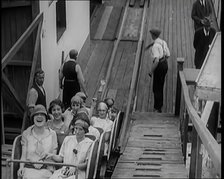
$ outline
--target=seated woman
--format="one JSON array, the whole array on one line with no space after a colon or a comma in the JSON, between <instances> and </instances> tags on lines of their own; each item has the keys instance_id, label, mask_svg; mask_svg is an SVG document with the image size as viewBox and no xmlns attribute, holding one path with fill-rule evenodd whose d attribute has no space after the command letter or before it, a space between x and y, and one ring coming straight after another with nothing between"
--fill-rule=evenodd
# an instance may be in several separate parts
<instances>
[{"instance_id":1,"label":"seated woman","mask_svg":"<svg viewBox=\"0 0 224 179\"><path fill-rule=\"evenodd\" d=\"M72 97L71 100L71 107L66 110L63 114L64 118L64 123L67 130L69 129L69 124L70 126L71 121L75 115L76 115L78 110L82 108L83 108L83 102L80 96L76 96L76 95Z\"/></svg>"},{"instance_id":2,"label":"seated woman","mask_svg":"<svg viewBox=\"0 0 224 179\"><path fill-rule=\"evenodd\" d=\"M105 102L101 101L101 103L100 101L97 108L98 114L100 116L96 117L94 116L92 117L90 122L94 128L95 127L101 128L105 131L103 132L106 132L105 137L105 143L106 141L105 149L105 153L107 152L108 144L110 138L110 134L112 129L113 124L113 120L112 122L108 117L108 108Z\"/></svg>"},{"instance_id":3,"label":"seated woman","mask_svg":"<svg viewBox=\"0 0 224 179\"><path fill-rule=\"evenodd\" d=\"M48 155L48 158L52 158L53 160L57 162L62 162L63 160L63 163L72 164L77 166L77 170L76 172L76 167L65 167L65 166L60 169L56 170L52 176L51 175L50 179L59 179L63 178L70 179L74 179L75 177L75 173L78 172L78 178L81 179L85 179L85 171L86 171L89 154L93 141L85 136L85 134L89 132L88 131L89 124L79 116L75 119L77 121L76 122L72 124L73 135L70 135L65 138L63 142L60 150L59 155L51 155L53 154Z\"/></svg>"},{"instance_id":4,"label":"seated woman","mask_svg":"<svg viewBox=\"0 0 224 179\"><path fill-rule=\"evenodd\" d=\"M77 119L81 118L89 124L88 133L85 134L87 135L91 135L95 136L96 140L100 138L100 134L98 130L94 127L90 125L90 121L88 115L87 116L86 112L80 110L74 117L70 124L70 126L74 126L74 125L76 121L76 119Z\"/></svg>"},{"instance_id":5,"label":"seated woman","mask_svg":"<svg viewBox=\"0 0 224 179\"><path fill-rule=\"evenodd\" d=\"M110 111L110 115L108 116L110 116L110 120L114 121L116 118L119 111L118 109L113 106Z\"/></svg>"},{"instance_id":6,"label":"seated woman","mask_svg":"<svg viewBox=\"0 0 224 179\"><path fill-rule=\"evenodd\" d=\"M109 120L110 118L113 122L114 119L111 118L115 117L113 115L115 114L112 114L112 110L114 107L114 99L112 98L107 98L103 101L107 104L108 110L108 114Z\"/></svg>"},{"instance_id":7,"label":"seated woman","mask_svg":"<svg viewBox=\"0 0 224 179\"><path fill-rule=\"evenodd\" d=\"M46 128L46 124L47 112L44 106L40 105L36 105L31 115L31 119L34 120L34 125L31 126L25 130L22 134L22 138L21 142L22 146L22 151L21 160L34 161L43 161L46 159L44 159L47 153L56 154L57 148L57 139L56 132L49 128ZM24 179L47 179L51 176L54 169L52 166L45 165L39 164L28 164L20 163L20 167L18 171L18 176L23 178Z\"/></svg>"},{"instance_id":8,"label":"seated woman","mask_svg":"<svg viewBox=\"0 0 224 179\"><path fill-rule=\"evenodd\" d=\"M64 123L64 119L62 115L63 109L64 108L63 105L62 101L58 99L54 99L56 100L51 101L49 108L49 115L51 118L51 119L47 121L47 126L53 130L57 132L55 133L66 133L67 129Z\"/></svg>"},{"instance_id":9,"label":"seated woman","mask_svg":"<svg viewBox=\"0 0 224 179\"><path fill-rule=\"evenodd\" d=\"M90 108L86 107L86 100L87 98L84 92L78 92L74 95L81 97L82 101L82 105L84 109L85 108L87 111L89 115L90 113Z\"/></svg>"}]
</instances>

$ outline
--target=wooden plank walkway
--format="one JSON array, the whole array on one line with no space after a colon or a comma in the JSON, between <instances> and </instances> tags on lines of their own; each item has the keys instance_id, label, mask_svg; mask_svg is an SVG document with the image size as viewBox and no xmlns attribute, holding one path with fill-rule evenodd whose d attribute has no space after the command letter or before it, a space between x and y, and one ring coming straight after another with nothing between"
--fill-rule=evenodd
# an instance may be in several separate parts
<instances>
[{"instance_id":1,"label":"wooden plank walkway","mask_svg":"<svg viewBox=\"0 0 224 179\"><path fill-rule=\"evenodd\" d=\"M127 142L126 147L122 155L121 155L111 178L113 179L120 178L188 178L187 170L184 163L180 139L179 124L179 119L169 114L161 114L149 113L137 112L130 116L132 121L130 133L129 133Z\"/></svg>"},{"instance_id":2,"label":"wooden plank walkway","mask_svg":"<svg viewBox=\"0 0 224 179\"><path fill-rule=\"evenodd\" d=\"M170 49L171 55L168 61L168 72L166 77L166 81L164 87L164 105L162 109L164 113L174 113L175 99L176 89L177 69L177 65L176 61L177 57L182 57L185 59L184 68L194 68L194 57L193 38L194 34L193 27L193 22L191 18L191 10L194 0L151 0L149 4L147 19L147 23L144 46L146 46L152 42L151 36L149 32L150 28L159 28L162 32L160 36L163 39L167 42ZM136 110L145 112L148 111L152 111L154 102L152 90L152 79L148 76L148 72L152 63L151 55L150 54L150 50L144 50L142 57L142 63L140 72L137 103Z\"/></svg>"}]
</instances>

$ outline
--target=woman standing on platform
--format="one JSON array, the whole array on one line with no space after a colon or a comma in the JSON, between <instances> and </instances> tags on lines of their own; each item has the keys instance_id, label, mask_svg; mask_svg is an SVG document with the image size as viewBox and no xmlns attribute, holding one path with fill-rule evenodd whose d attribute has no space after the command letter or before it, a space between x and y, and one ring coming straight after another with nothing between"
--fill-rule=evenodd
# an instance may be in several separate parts
<instances>
[{"instance_id":1,"label":"woman standing on platform","mask_svg":"<svg viewBox=\"0 0 224 179\"><path fill-rule=\"evenodd\" d=\"M76 61L78 53L76 49L75 51L74 49L69 52L69 60L67 61L61 66L59 78L60 82L60 88L63 89L63 103L66 110L70 105L70 101L73 96L82 89L86 96L87 96L87 94L85 86L85 82L82 71L80 66ZM64 80L64 85L63 83Z\"/></svg>"},{"instance_id":2,"label":"woman standing on platform","mask_svg":"<svg viewBox=\"0 0 224 179\"><path fill-rule=\"evenodd\" d=\"M153 61L151 69L151 72L149 72L149 76L153 75L153 83L154 103L154 111L157 112L161 113L162 112L163 100L163 91L165 79L168 69L168 64L167 59L170 55L170 52L168 48L167 43L163 40L159 38L161 31L157 29L152 29L151 31L150 29L151 36L154 42L152 46L152 55Z\"/></svg>"}]
</instances>

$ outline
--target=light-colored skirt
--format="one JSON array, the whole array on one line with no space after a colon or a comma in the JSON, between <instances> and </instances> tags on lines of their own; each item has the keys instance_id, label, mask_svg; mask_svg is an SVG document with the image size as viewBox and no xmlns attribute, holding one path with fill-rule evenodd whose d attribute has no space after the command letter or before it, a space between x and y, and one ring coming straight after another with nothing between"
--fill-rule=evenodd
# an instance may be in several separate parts
<instances>
[{"instance_id":1,"label":"light-colored skirt","mask_svg":"<svg viewBox=\"0 0 224 179\"><path fill-rule=\"evenodd\" d=\"M51 171L50 171L46 169L39 169L41 170L37 169L29 168L24 168L24 172L23 179L49 179L52 175Z\"/></svg>"}]
</instances>

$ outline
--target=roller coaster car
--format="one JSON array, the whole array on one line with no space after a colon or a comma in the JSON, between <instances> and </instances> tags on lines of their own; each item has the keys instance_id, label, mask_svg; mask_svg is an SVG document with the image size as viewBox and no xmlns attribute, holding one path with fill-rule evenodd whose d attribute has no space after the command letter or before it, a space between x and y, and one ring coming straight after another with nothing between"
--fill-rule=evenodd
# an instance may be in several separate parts
<instances>
[{"instance_id":1,"label":"roller coaster car","mask_svg":"<svg viewBox=\"0 0 224 179\"><path fill-rule=\"evenodd\" d=\"M105 157L104 157L105 141L105 134L107 133L103 132L100 137L99 142L99 146L97 152L96 160L96 164L94 165L96 165L93 178L104 178L103 166L104 166L107 161Z\"/></svg>"},{"instance_id":2,"label":"roller coaster car","mask_svg":"<svg viewBox=\"0 0 224 179\"><path fill-rule=\"evenodd\" d=\"M94 139L93 145L92 145L89 158L87 165L86 176L86 178L91 179L95 177L93 176L96 170L97 170L96 163L101 163L98 161L100 158L98 154L97 155L98 150L99 142L98 140L95 140L95 136L89 135L87 135L85 136L93 140ZM22 152L22 147L21 143L22 135L20 135L16 137L13 143L12 153L11 160L12 158L11 164L11 168L10 172L11 179L15 179L18 178L17 173L18 170L20 165L19 162L13 161L14 160L20 160ZM65 134L57 134L58 138L58 145L61 146L64 139L67 135ZM34 162L29 162L32 163L36 163ZM58 151L59 153L59 149L60 149L59 147ZM65 164L64 166L66 166ZM101 145L102 147L102 144Z\"/></svg>"},{"instance_id":3,"label":"roller coaster car","mask_svg":"<svg viewBox=\"0 0 224 179\"><path fill-rule=\"evenodd\" d=\"M120 111L114 121L111 132L110 137L110 139L108 148L107 155L104 155L105 145L105 132L103 132L100 138L98 151L97 154L97 162L98 162L96 166L96 173L94 174L94 178L104 178L106 173L107 165L110 158L111 152L115 150L115 145L116 139L119 133L119 129Z\"/></svg>"},{"instance_id":4,"label":"roller coaster car","mask_svg":"<svg viewBox=\"0 0 224 179\"><path fill-rule=\"evenodd\" d=\"M107 160L111 159L110 158L111 153L115 148L116 139L118 135L119 132L118 127L120 117L120 113L119 111L113 123L112 129L111 132L109 145L107 155Z\"/></svg>"},{"instance_id":5,"label":"roller coaster car","mask_svg":"<svg viewBox=\"0 0 224 179\"><path fill-rule=\"evenodd\" d=\"M99 131L100 135L103 133L103 129L99 127L94 127Z\"/></svg>"}]
</instances>

